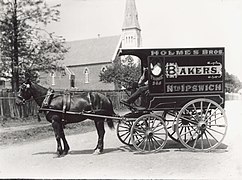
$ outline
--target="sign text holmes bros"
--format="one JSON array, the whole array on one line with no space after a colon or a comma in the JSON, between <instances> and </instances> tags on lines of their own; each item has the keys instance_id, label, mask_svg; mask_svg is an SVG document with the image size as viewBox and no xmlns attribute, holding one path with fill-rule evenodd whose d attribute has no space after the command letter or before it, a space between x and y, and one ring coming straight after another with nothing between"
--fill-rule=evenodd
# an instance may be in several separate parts
<instances>
[{"instance_id":1,"label":"sign text holmes bros","mask_svg":"<svg viewBox=\"0 0 242 180\"><path fill-rule=\"evenodd\" d=\"M195 93L218 92L222 92L224 87L222 75L223 75L224 48L195 48L191 49L173 49L151 50L150 53L150 63L155 62L159 58L160 63L163 64L163 73L160 77L156 77L150 76L150 85L154 87L150 89L155 93Z\"/></svg>"}]
</instances>

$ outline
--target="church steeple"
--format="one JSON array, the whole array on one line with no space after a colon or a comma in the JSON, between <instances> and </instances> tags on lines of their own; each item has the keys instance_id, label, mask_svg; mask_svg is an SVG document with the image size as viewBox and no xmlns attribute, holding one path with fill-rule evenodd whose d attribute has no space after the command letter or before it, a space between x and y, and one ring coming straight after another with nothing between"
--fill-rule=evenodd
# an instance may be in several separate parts
<instances>
[{"instance_id":1,"label":"church steeple","mask_svg":"<svg viewBox=\"0 0 242 180\"><path fill-rule=\"evenodd\" d=\"M124 48L131 47L140 47L141 45L141 30L138 19L138 14L136 8L135 0L127 0L126 3L125 13L124 17L124 21L122 29L122 47L126 47Z\"/></svg>"}]
</instances>

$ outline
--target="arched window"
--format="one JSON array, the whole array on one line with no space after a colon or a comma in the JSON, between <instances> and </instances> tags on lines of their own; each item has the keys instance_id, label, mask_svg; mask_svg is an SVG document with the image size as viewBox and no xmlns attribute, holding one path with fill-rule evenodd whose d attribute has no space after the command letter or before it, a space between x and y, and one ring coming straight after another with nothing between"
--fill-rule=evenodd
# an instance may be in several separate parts
<instances>
[{"instance_id":1,"label":"arched window","mask_svg":"<svg viewBox=\"0 0 242 180\"><path fill-rule=\"evenodd\" d=\"M85 68L84 73L84 83L89 83L89 69L87 68Z\"/></svg>"},{"instance_id":2,"label":"arched window","mask_svg":"<svg viewBox=\"0 0 242 180\"><path fill-rule=\"evenodd\" d=\"M53 85L54 87L55 83L55 76L56 76L54 71L53 70L50 74L51 78L51 85Z\"/></svg>"},{"instance_id":3,"label":"arched window","mask_svg":"<svg viewBox=\"0 0 242 180\"><path fill-rule=\"evenodd\" d=\"M75 75L72 74L70 77L70 86L71 88L75 88Z\"/></svg>"}]
</instances>

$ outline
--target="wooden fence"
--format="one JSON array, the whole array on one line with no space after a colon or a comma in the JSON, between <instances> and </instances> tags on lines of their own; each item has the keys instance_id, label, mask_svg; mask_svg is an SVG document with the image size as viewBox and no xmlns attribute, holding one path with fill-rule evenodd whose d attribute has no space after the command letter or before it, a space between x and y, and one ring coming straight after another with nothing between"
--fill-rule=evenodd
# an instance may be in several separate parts
<instances>
[{"instance_id":1,"label":"wooden fence","mask_svg":"<svg viewBox=\"0 0 242 180\"><path fill-rule=\"evenodd\" d=\"M33 116L37 115L39 107L38 106L34 100L30 101L28 101L23 105L19 105L21 106L16 105L16 98L14 94L9 90L5 90L5 89L0 91L0 119L3 118L22 118L26 117ZM112 103L113 103L114 109L121 109L124 107L120 102L121 99L125 99L127 98L127 94L123 91L98 91L100 92L111 99Z\"/></svg>"}]
</instances>

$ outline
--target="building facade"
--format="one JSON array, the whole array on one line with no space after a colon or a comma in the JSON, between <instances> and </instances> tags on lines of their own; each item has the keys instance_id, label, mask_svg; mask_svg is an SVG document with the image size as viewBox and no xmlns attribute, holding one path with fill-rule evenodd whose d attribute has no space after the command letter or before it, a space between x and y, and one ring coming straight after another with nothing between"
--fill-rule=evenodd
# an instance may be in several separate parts
<instances>
[{"instance_id":1,"label":"building facade","mask_svg":"<svg viewBox=\"0 0 242 180\"><path fill-rule=\"evenodd\" d=\"M102 71L105 71L106 67L111 65L118 56L118 52L119 48L141 47L141 29L138 20L138 15L135 3L135 0L127 0L126 3L124 16L124 20L122 28L122 34L117 36L101 37L90 39L68 42L65 45L69 48L69 52L65 56L64 60L61 63L63 68L57 71L53 71L49 73L42 73L40 77L40 84L46 87L50 87L54 89L66 89L89 90L112 90L116 89L115 84L109 84L101 82L99 76Z\"/></svg>"}]
</instances>

